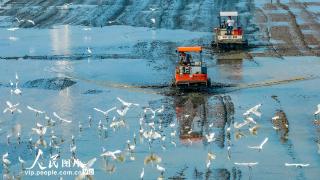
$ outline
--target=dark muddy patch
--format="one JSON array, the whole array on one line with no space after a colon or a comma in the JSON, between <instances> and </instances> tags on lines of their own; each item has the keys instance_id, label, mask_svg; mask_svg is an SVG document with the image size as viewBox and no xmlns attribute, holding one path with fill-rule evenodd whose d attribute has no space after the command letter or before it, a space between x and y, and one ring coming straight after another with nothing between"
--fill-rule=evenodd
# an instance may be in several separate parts
<instances>
[{"instance_id":1,"label":"dark muddy patch","mask_svg":"<svg viewBox=\"0 0 320 180\"><path fill-rule=\"evenodd\" d=\"M66 59L71 61L74 60L86 60L89 58L102 60L105 59L137 59L141 58L132 54L97 54L93 55L83 54L72 54L70 55L46 55L32 56L28 55L22 56L9 56L11 57L0 56L0 59L5 60L66 60Z\"/></svg>"},{"instance_id":2,"label":"dark muddy patch","mask_svg":"<svg viewBox=\"0 0 320 180\"><path fill-rule=\"evenodd\" d=\"M81 94L87 94L85 95L90 94L99 94L103 92L102 90L90 89L86 91Z\"/></svg>"},{"instance_id":3,"label":"dark muddy patch","mask_svg":"<svg viewBox=\"0 0 320 180\"><path fill-rule=\"evenodd\" d=\"M25 83L24 83L22 87L27 88L37 88L51 90L62 90L75 84L77 83L69 78L65 78L57 77L56 78L44 79L38 79L30 81L28 81Z\"/></svg>"}]
</instances>

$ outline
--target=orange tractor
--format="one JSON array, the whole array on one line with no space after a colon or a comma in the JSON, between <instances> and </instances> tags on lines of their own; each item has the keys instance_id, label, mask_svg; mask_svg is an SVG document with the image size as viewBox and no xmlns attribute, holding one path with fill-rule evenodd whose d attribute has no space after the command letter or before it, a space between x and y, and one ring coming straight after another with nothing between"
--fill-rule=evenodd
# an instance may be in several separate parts
<instances>
[{"instance_id":1,"label":"orange tractor","mask_svg":"<svg viewBox=\"0 0 320 180\"><path fill-rule=\"evenodd\" d=\"M176 67L174 83L175 86L180 87L200 86L204 86L206 87L210 86L210 79L208 78L206 65L202 60L202 47L200 46L196 46L192 47L178 47L176 51L178 53L179 59L178 65Z\"/></svg>"}]
</instances>

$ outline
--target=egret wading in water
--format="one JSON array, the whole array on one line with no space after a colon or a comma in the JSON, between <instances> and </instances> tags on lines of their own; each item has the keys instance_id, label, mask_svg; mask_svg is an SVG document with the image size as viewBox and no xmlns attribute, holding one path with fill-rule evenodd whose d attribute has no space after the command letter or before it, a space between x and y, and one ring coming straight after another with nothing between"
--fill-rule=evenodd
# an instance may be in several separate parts
<instances>
[{"instance_id":1,"label":"egret wading in water","mask_svg":"<svg viewBox=\"0 0 320 180\"><path fill-rule=\"evenodd\" d=\"M87 47L87 53L90 55L92 55L92 51L90 47Z\"/></svg>"},{"instance_id":2,"label":"egret wading in water","mask_svg":"<svg viewBox=\"0 0 320 180\"><path fill-rule=\"evenodd\" d=\"M143 167L140 175L140 179L143 180L144 174L144 169Z\"/></svg>"},{"instance_id":3,"label":"egret wading in water","mask_svg":"<svg viewBox=\"0 0 320 180\"><path fill-rule=\"evenodd\" d=\"M317 109L314 113L315 118L318 119L319 118L320 110L320 104L318 104L317 107Z\"/></svg>"}]
</instances>

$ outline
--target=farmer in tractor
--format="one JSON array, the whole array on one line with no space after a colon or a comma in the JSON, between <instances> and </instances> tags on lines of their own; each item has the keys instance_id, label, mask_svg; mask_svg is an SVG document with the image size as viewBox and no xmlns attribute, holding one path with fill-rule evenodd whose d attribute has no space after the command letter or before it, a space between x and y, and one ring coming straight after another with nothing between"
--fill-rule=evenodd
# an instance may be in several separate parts
<instances>
[{"instance_id":1,"label":"farmer in tractor","mask_svg":"<svg viewBox=\"0 0 320 180\"><path fill-rule=\"evenodd\" d=\"M191 54L186 54L186 65L190 65L192 57Z\"/></svg>"},{"instance_id":2,"label":"farmer in tractor","mask_svg":"<svg viewBox=\"0 0 320 180\"><path fill-rule=\"evenodd\" d=\"M190 65L191 59L192 58L190 54L183 52L181 52L180 55L180 64L183 65Z\"/></svg>"},{"instance_id":3,"label":"farmer in tractor","mask_svg":"<svg viewBox=\"0 0 320 180\"><path fill-rule=\"evenodd\" d=\"M180 63L181 65L185 63L186 61L186 53L185 52L181 52L180 55Z\"/></svg>"},{"instance_id":4,"label":"farmer in tractor","mask_svg":"<svg viewBox=\"0 0 320 180\"><path fill-rule=\"evenodd\" d=\"M229 16L227 22L227 35L231 35L231 31L232 32L235 21L230 17L232 16Z\"/></svg>"}]
</instances>

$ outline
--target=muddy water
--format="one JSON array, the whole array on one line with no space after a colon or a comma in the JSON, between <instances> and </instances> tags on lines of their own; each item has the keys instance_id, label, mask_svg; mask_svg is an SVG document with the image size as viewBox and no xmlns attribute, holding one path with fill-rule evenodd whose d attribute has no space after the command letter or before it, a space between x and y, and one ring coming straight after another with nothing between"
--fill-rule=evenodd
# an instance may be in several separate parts
<instances>
[{"instance_id":1,"label":"muddy water","mask_svg":"<svg viewBox=\"0 0 320 180\"><path fill-rule=\"evenodd\" d=\"M1 154L9 152L12 163L10 174L18 174L20 166L17 159L20 154L27 162L27 166L33 163L35 152L27 149L27 142L30 137L37 139L36 135L30 133L36 122L44 124L47 122L42 118L36 117L34 113L25 108L29 105L43 109L52 117L52 112L56 112L62 116L73 121L71 124L60 123L50 129L66 141L61 146L61 158L70 158L69 145L71 141L71 135L76 135L77 157L85 161L95 157L99 158L94 165L96 179L107 177L111 179L121 179L126 178L128 174L138 178L143 166L145 170L145 179L153 179L161 175L152 164L144 165L144 158L153 152L162 158L161 165L166 168L165 178L210 179L218 178L223 179L244 179L251 178L256 179L285 178L289 176L298 179L314 179L319 175L317 169L319 167L316 141L319 137L318 130L313 123L314 118L312 114L319 98L316 85L318 81L319 58L315 57L302 58L296 57L287 57L283 59L274 58L230 59L212 56L207 52L204 60L209 64L209 76L216 82L236 84L242 88L225 89L225 94L216 94L207 95L196 93L187 93L176 96L165 96L157 89L137 88L137 85L151 85L170 82L172 78L173 67L155 68L158 64L168 61L174 63L174 53L156 63L154 59L133 58L99 59L89 56L82 60L37 59L15 60L1 60L1 97L2 103L1 108L5 108L5 101L20 102L20 107L23 113L14 115L6 114L1 115ZM99 157L104 146L107 150L126 149L126 140L132 140L134 132L139 138L139 119L143 111L141 107L159 108L162 104L165 108L165 114L156 118L155 122L158 127L161 123L163 129L161 134L168 138L165 142L153 141L150 151L148 143L138 141L134 156L136 161L130 160L130 156L126 154L126 160L122 162L109 160L107 168L103 159ZM113 132L110 128L106 137L98 129L98 123L100 119L107 127L108 123L102 115L94 111L93 106L104 109L114 106L121 107L120 103L114 98L118 96L142 105L140 107L131 109L125 119L129 126ZM14 80L15 72L19 73L21 84L27 84L38 79L43 79L42 83L50 83L52 78L65 77L72 79L76 83L61 90L47 90L41 86L29 87L23 87L23 96L10 95L10 89L6 86L10 79ZM256 120L260 126L257 135L251 135L246 127L240 131L233 129L233 123L242 121L242 114L245 110L258 103L262 103L262 117ZM275 81L273 82L299 77L312 77L309 80L277 85L246 89L246 85ZM288 129L273 130L274 125L270 119L280 111L284 113L289 125ZM296 162L311 163L310 167L301 169L289 168L284 166L285 162ZM262 152L250 150L246 146L259 144L266 137L270 138ZM237 167L232 163L256 161L260 164L250 170L246 167ZM206 168L207 152L214 152L217 157L210 168ZM19 145L12 128L21 124L21 135L23 143ZM214 131L217 140L209 145L203 136ZM10 146L6 144L6 134L12 134ZM89 127L88 114L93 117L93 124ZM231 145L230 161L228 157L227 144ZM49 149L45 149L44 162L49 156ZM84 126L83 131L79 133L78 122ZM79 53L85 48L70 48ZM228 135L225 129L230 126L232 132ZM177 133L175 137L169 136L175 129ZM46 141L50 141L50 133L44 137ZM58 46L43 49L48 52ZM126 54L128 49L134 49L134 46L121 51ZM199 38L208 34L194 34ZM175 123L176 127L170 128L169 123ZM115 172L109 172L111 167L116 167ZM19 47L19 41L12 45ZM92 45L92 50L95 51L97 46ZM64 179L74 179L66 175ZM29 175L23 179L32 179ZM177 146L172 145L171 141L175 142ZM185 43L187 39L179 41ZM85 93L89 91L98 93ZM161 149L164 145L166 150Z\"/></svg>"},{"instance_id":2,"label":"muddy water","mask_svg":"<svg viewBox=\"0 0 320 180\"><path fill-rule=\"evenodd\" d=\"M249 32L255 32L250 15L253 5L251 1L229 1L225 3L218 1L202 3L175 1L171 7L167 2L161 2L163 7L153 12L163 19L152 26L148 19L152 18L148 9L157 2L148 1L134 2L118 1L114 3L101 2L105 6L99 7L96 2L86 1L74 3L69 12L62 12L57 6L63 5L64 1L50 2L31 1L26 8L20 8L24 3L18 4L10 8L10 1L1 13L8 16L2 22L4 28L0 29L1 48L0 53L0 108L5 109L7 100L15 103L20 102L21 114L0 114L0 155L8 152L11 163L9 174L17 176L21 169L18 160L19 155L26 161L26 167L31 166L37 152L29 150L28 141L31 136L34 143L39 137L31 132L36 123L47 124L43 116L39 116L27 109L27 105L43 110L54 119L53 112L68 120L73 120L70 124L57 122L56 126L49 126L44 139L49 145L52 130L61 142L60 159L69 159L72 155L70 151L71 135L75 135L76 157L85 162L95 157L98 159L93 166L95 170L94 179L139 179L142 168L146 169L144 179L155 179L160 176L155 163L144 164L144 159L153 153L162 158L160 165L166 168L164 179L289 179L318 179L320 163L317 143L320 139L319 126L314 125L314 112L319 101L319 57L312 56L289 57L284 55L272 57L256 57L247 55L262 50L253 48L249 53L237 52L216 54L207 49L204 52L204 60L209 66L208 73L211 79L215 82L234 86L217 89L212 93L181 92L173 94L170 87L158 88L139 88L171 84L176 59L175 47L181 45L208 45L211 39L211 23L216 21L212 14L227 6L235 7L245 15ZM164 105L164 114L155 117L154 122L161 135L166 137L165 141L156 140L150 143L139 136L139 123L144 107L159 108ZM101 114L93 110L94 107L105 110L114 106L121 108L121 104L115 97L120 97L128 101L139 103L139 107L132 108L124 118L127 126L113 131L109 125L113 116L119 116L113 111L108 120ZM255 135L251 134L247 126L237 131L233 126L234 122L242 122L245 110L262 102L262 116L256 120L260 127ZM22 17L35 18L37 29L20 29L14 32L6 30L8 24L15 26L12 14ZM110 159L106 162L100 155L104 149L112 151L119 149L123 150L124 161ZM23 95L10 95L9 81L15 79L15 71L19 74ZM260 153L247 147L260 144L266 136L269 140ZM134 153L128 153L126 140L134 141L135 133L137 144ZM252 168L235 166L233 162L260 162ZM48 14L30 13L30 7L39 8L49 7ZM284 167L286 163L309 163L310 167L302 168ZM44 153L42 161L47 166L51 149L40 146ZM217 158L211 162L210 168L206 168L208 151L214 153ZM214 132L216 140L211 143L206 142L205 135ZM190 24L186 19L195 11L197 15ZM99 120L108 128L106 132L99 130ZM55 26L57 24L91 25L96 27L73 26L69 25ZM260 8L268 2L259 1L254 4ZM43 177L32 177L24 175L22 179L43 179ZM99 27L103 22L117 20L104 27ZM21 144L17 142L17 130L21 133ZM152 122L150 113L145 118L147 123ZM279 121L271 121L276 114L281 117ZM76 176L63 176L64 179L74 179ZM7 134L11 135L9 145L7 141ZM61 176L45 177L51 179L57 179ZM19 27L30 27L26 22ZM257 34L252 37L262 41ZM51 16L50 13L57 14L62 17ZM87 52L88 47L92 50L92 55ZM2 176L6 172L1 165ZM88 119L88 115L92 116L92 123ZM176 130L176 136L169 135ZM196 11L197 7L206 11ZM230 134L226 129L231 126ZM58 150L53 150L53 154L58 153ZM104 8L113 9L107 12ZM80 132L79 123L83 126ZM317 6L309 2L309 6Z\"/></svg>"}]
</instances>

